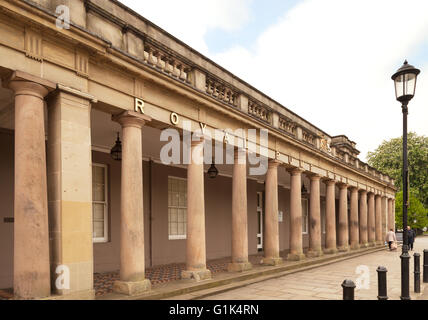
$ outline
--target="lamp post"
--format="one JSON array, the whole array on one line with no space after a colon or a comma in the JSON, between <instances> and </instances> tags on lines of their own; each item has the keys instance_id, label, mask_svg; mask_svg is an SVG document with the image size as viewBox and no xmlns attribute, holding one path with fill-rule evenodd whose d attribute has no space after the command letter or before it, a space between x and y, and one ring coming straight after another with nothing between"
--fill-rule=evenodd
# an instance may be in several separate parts
<instances>
[{"instance_id":1,"label":"lamp post","mask_svg":"<svg viewBox=\"0 0 428 320\"><path fill-rule=\"evenodd\" d=\"M403 122L403 244L401 257L401 300L410 300L409 287L409 263L410 257L408 251L407 217L408 205L408 176L407 127L408 103L414 97L417 77L420 71L411 65L410 66L406 60L401 68L392 76L392 80L394 81L396 98L402 104Z\"/></svg>"}]
</instances>

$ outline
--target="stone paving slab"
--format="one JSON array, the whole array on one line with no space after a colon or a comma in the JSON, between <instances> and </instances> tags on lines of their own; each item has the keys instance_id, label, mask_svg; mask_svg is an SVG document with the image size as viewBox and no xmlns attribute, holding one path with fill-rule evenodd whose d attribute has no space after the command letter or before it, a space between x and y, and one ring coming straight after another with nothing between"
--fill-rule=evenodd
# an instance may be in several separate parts
<instances>
[{"instance_id":1,"label":"stone paving slab","mask_svg":"<svg viewBox=\"0 0 428 320\"><path fill-rule=\"evenodd\" d=\"M361 275L356 273L357 266L366 266L369 271L368 288L356 289L355 294L355 300L377 300L377 274L376 270L378 266L384 266L388 269L387 278L387 285L389 300L399 300L401 292L401 249L392 252L385 248L374 252L325 265L316 267L309 270L303 270L271 280L260 281L254 284L249 284L243 287L218 294L207 295L198 297L204 300L227 300L244 299L272 300L272 296L286 300L341 300L343 293L341 283L346 279L350 279L357 283ZM421 294L414 293L413 262L413 255L416 251L421 254L421 272L423 267L423 250L428 247L428 237L418 237L415 243L415 250L410 252L410 291L412 299L428 299L428 285L421 282ZM199 299L195 294L194 299Z\"/></svg>"},{"instance_id":2,"label":"stone paving slab","mask_svg":"<svg viewBox=\"0 0 428 320\"><path fill-rule=\"evenodd\" d=\"M309 258L302 261L284 261L284 263L278 266L270 267L254 264L253 269L248 271L235 273L223 272L213 275L213 279L199 282L187 282L179 280L153 286L151 291L141 295L131 297L123 295L111 293L96 298L100 300L142 300L171 299L183 300L194 299L203 295L217 293L221 291L244 286L248 284L272 278L276 278L282 275L304 269L309 269L313 268L317 265L332 263L336 261L349 258L356 255L363 255L382 249L378 248L363 249L332 255L325 255L321 257L313 258Z\"/></svg>"}]
</instances>

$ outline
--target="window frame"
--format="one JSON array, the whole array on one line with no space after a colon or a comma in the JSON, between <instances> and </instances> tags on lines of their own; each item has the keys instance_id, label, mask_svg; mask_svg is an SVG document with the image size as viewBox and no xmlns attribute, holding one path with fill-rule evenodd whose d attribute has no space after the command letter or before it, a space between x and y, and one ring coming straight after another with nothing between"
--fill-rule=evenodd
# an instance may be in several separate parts
<instances>
[{"instance_id":1,"label":"window frame","mask_svg":"<svg viewBox=\"0 0 428 320\"><path fill-rule=\"evenodd\" d=\"M109 209L109 205L108 200L109 202L108 191L108 165L106 164L96 163L92 163L92 167L100 167L104 168L104 190L105 200L103 201L96 201L92 199L92 207L94 203L99 204L104 204L104 237L94 237L94 231L92 226L92 237L93 243L108 243L109 241L109 225L108 221L109 215L108 216ZM93 211L92 209L92 224L94 224L94 220ZM93 183L94 183L92 178L92 189L93 187Z\"/></svg>"},{"instance_id":2,"label":"window frame","mask_svg":"<svg viewBox=\"0 0 428 320\"><path fill-rule=\"evenodd\" d=\"M170 241L177 240L187 240L187 193L186 195L186 208L185 206L186 212L186 219L185 224L186 230L186 234L180 235L170 235L169 226L170 228L170 218L168 214L168 240L172 240ZM178 177L174 176L168 176L168 188L170 179L172 179L184 181L186 182L186 194L187 192L187 178ZM170 208L183 209L183 207L177 206L177 207L169 205L169 187L168 190L168 212Z\"/></svg>"},{"instance_id":3,"label":"window frame","mask_svg":"<svg viewBox=\"0 0 428 320\"><path fill-rule=\"evenodd\" d=\"M309 202L307 198L301 198L302 216L302 234L306 235L309 234ZM304 215L305 217L303 208L304 210L303 202L306 202L306 219L303 219ZM303 231L303 225L305 225L305 227L306 231Z\"/></svg>"}]
</instances>

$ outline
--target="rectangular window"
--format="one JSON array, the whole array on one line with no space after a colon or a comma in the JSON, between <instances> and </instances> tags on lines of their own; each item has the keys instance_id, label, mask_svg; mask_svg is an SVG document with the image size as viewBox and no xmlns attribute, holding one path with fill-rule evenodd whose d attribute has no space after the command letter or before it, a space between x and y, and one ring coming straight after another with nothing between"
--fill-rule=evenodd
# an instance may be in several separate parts
<instances>
[{"instance_id":1,"label":"rectangular window","mask_svg":"<svg viewBox=\"0 0 428 320\"><path fill-rule=\"evenodd\" d=\"M178 240L187 238L187 183L186 179L179 178L173 177L168 177L168 224L169 232L168 230L169 240Z\"/></svg>"},{"instance_id":2,"label":"rectangular window","mask_svg":"<svg viewBox=\"0 0 428 320\"><path fill-rule=\"evenodd\" d=\"M305 234L309 233L308 232L308 199L302 199L302 232Z\"/></svg>"},{"instance_id":3,"label":"rectangular window","mask_svg":"<svg viewBox=\"0 0 428 320\"><path fill-rule=\"evenodd\" d=\"M107 165L94 163L92 166L92 208L93 230L93 242L96 243L108 242L108 219L107 178Z\"/></svg>"}]
</instances>

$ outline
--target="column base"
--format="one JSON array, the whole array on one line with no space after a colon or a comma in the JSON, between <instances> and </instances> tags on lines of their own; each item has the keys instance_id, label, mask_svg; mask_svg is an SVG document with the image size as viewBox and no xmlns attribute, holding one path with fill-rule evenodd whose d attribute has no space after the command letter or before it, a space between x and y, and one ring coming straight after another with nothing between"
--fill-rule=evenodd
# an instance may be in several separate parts
<instances>
[{"instance_id":1,"label":"column base","mask_svg":"<svg viewBox=\"0 0 428 320\"><path fill-rule=\"evenodd\" d=\"M346 252L350 251L350 250L349 246L341 246L343 247L338 247L338 251L341 252Z\"/></svg>"},{"instance_id":2,"label":"column base","mask_svg":"<svg viewBox=\"0 0 428 320\"><path fill-rule=\"evenodd\" d=\"M379 240L377 241L376 241L375 245L378 246L383 246L384 245L384 241Z\"/></svg>"},{"instance_id":3,"label":"column base","mask_svg":"<svg viewBox=\"0 0 428 320\"><path fill-rule=\"evenodd\" d=\"M287 260L290 261L297 261L304 260L306 258L305 254L301 253L289 253L287 257Z\"/></svg>"},{"instance_id":4,"label":"column base","mask_svg":"<svg viewBox=\"0 0 428 320\"><path fill-rule=\"evenodd\" d=\"M367 242L365 243L360 243L360 248L368 248L369 247L369 243Z\"/></svg>"},{"instance_id":5,"label":"column base","mask_svg":"<svg viewBox=\"0 0 428 320\"><path fill-rule=\"evenodd\" d=\"M320 249L316 250L309 250L306 255L306 257L311 258L313 258L323 256L324 252Z\"/></svg>"},{"instance_id":6,"label":"column base","mask_svg":"<svg viewBox=\"0 0 428 320\"><path fill-rule=\"evenodd\" d=\"M80 291L64 294L54 294L51 296L41 299L42 300L94 300L95 298L95 290L90 290Z\"/></svg>"},{"instance_id":7,"label":"column base","mask_svg":"<svg viewBox=\"0 0 428 320\"><path fill-rule=\"evenodd\" d=\"M228 272L241 272L245 271L250 270L252 269L252 265L250 262L236 263L238 262L233 262L228 264Z\"/></svg>"},{"instance_id":8,"label":"column base","mask_svg":"<svg viewBox=\"0 0 428 320\"><path fill-rule=\"evenodd\" d=\"M144 280L136 282L116 281L114 282L113 291L117 293L132 296L138 295L148 291L151 289L151 284L150 280L146 279L144 279Z\"/></svg>"},{"instance_id":9,"label":"column base","mask_svg":"<svg viewBox=\"0 0 428 320\"><path fill-rule=\"evenodd\" d=\"M263 265L270 266L275 266L279 265L283 263L283 259L279 257L277 258L266 258L264 257L261 261L260 263Z\"/></svg>"},{"instance_id":10,"label":"column base","mask_svg":"<svg viewBox=\"0 0 428 320\"><path fill-rule=\"evenodd\" d=\"M181 276L181 278L182 280L199 282L199 281L208 280L212 278L212 275L210 270L206 269L202 269L200 270L186 270L182 271Z\"/></svg>"},{"instance_id":11,"label":"column base","mask_svg":"<svg viewBox=\"0 0 428 320\"><path fill-rule=\"evenodd\" d=\"M351 244L350 249L352 250L356 250L360 249L360 245L357 243L353 243L355 244Z\"/></svg>"},{"instance_id":12,"label":"column base","mask_svg":"<svg viewBox=\"0 0 428 320\"><path fill-rule=\"evenodd\" d=\"M375 242L369 242L368 245L370 247L375 247L376 246Z\"/></svg>"},{"instance_id":13,"label":"column base","mask_svg":"<svg viewBox=\"0 0 428 320\"><path fill-rule=\"evenodd\" d=\"M324 249L324 254L336 254L338 252L337 248L328 248Z\"/></svg>"}]
</instances>

